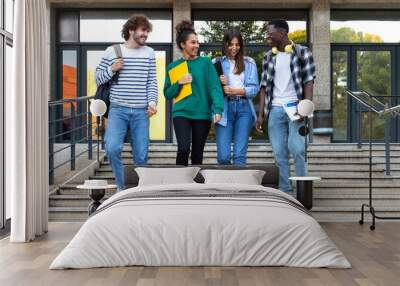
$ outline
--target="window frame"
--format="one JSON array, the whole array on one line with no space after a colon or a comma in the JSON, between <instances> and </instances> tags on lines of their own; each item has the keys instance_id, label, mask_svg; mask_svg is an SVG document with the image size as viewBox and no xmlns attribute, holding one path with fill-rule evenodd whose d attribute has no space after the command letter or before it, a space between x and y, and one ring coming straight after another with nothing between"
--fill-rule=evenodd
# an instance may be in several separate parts
<instances>
[{"instance_id":1,"label":"window frame","mask_svg":"<svg viewBox=\"0 0 400 286\"><path fill-rule=\"evenodd\" d=\"M6 30L6 17L5 0L0 0L0 11L1 15L0 20L0 61L2 64L0 70L0 100L1 104L0 113L0 178L0 236L7 235L10 230L10 218L7 219L6 204L7 198L6 194L5 181L5 153L6 155L5 146L5 133L4 135L6 125L5 120L5 106L6 100L5 95L6 87L5 89L6 80L5 82L6 68L6 50L7 46L13 48L13 34ZM15 1L11 1L13 2L13 11L14 13Z\"/></svg>"},{"instance_id":2,"label":"window frame","mask_svg":"<svg viewBox=\"0 0 400 286\"><path fill-rule=\"evenodd\" d=\"M382 43L377 44L375 43L331 43L331 102L333 103L334 94L333 93L333 56L333 52L338 51L346 51L348 60L347 65L347 87L349 90L353 90L357 89L357 51L385 51L390 52L390 60L391 66L390 70L391 86L391 90L392 94L398 94L397 98L392 99L392 104L400 104L400 82L400 63L398 62L400 57L400 44ZM331 143L354 143L358 141L359 120L356 113L357 109L357 104L348 99L347 130L347 139L343 140L335 140L332 133L331 136ZM391 127L390 134L393 142L400 142L400 131L396 131L400 129L400 118L391 118ZM373 140L373 142L383 142L383 140ZM335 107L332 104L332 114ZM361 111L367 111L363 106ZM362 140L364 143L366 140Z\"/></svg>"}]
</instances>

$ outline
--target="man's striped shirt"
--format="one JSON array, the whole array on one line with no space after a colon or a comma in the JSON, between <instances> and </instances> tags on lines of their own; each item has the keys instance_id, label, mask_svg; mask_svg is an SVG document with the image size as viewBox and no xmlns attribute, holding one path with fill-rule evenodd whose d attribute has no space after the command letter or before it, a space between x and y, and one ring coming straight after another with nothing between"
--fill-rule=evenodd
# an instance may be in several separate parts
<instances>
[{"instance_id":1,"label":"man's striped shirt","mask_svg":"<svg viewBox=\"0 0 400 286\"><path fill-rule=\"evenodd\" d=\"M158 90L156 76L156 70L155 53L153 49L147 46L143 46L138 48L126 48L125 45L121 45L121 49L124 62L123 68L119 71L119 77L118 82L112 85L110 91L110 101L115 104L133 108L146 108L150 105L157 105L158 95ZM118 59L112 46L107 48L103 57L99 65L96 69L95 78L97 85L103 84L110 80L114 74L111 69L111 65Z\"/></svg>"}]
</instances>

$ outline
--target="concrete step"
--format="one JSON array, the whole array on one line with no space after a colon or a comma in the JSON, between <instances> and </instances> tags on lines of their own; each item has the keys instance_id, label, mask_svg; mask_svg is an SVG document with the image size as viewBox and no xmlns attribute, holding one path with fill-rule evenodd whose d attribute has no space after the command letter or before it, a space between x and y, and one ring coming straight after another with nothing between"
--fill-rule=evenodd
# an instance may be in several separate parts
<instances>
[{"instance_id":1,"label":"concrete step","mask_svg":"<svg viewBox=\"0 0 400 286\"><path fill-rule=\"evenodd\" d=\"M313 176L320 177L323 179L333 179L337 178L352 179L369 179L369 172L367 171L316 171L310 170L309 172L309 176ZM372 178L375 179L400 179L400 176L396 176L395 173L391 173L391 175L386 175L384 171L373 171L372 174Z\"/></svg>"},{"instance_id":2,"label":"concrete step","mask_svg":"<svg viewBox=\"0 0 400 286\"><path fill-rule=\"evenodd\" d=\"M369 164L369 157L314 157L310 156L308 159L310 164L318 163L321 164ZM163 157L155 157L149 156L148 164L166 164L168 165L176 163L176 158L175 153L173 156ZM271 155L271 157L256 156L258 157L249 157L247 161L248 164L261 164L274 163L274 159ZM204 156L203 164L216 164L216 156L215 154L212 156ZM122 158L123 164L132 164L132 155L124 155L120 158ZM385 164L385 157L374 157L372 161L375 164ZM391 164L400 164L400 157L391 158ZM106 157L104 162L108 163L109 161L107 157ZM289 161L293 161L292 159Z\"/></svg>"},{"instance_id":3,"label":"concrete step","mask_svg":"<svg viewBox=\"0 0 400 286\"><path fill-rule=\"evenodd\" d=\"M311 151L309 149L307 153L309 157L322 158L328 157L341 158L351 157L358 158L369 158L369 152L365 151L345 151L341 150L333 151ZM149 151L149 157L163 157L161 158L176 157L176 150L161 150L156 151ZM248 150L247 157L251 158L254 157L261 156L265 158L273 157L273 152L270 150ZM216 156L217 152L214 150L204 150L204 157ZM372 155L374 157L385 157L385 152L381 151L374 151ZM122 157L132 157L131 151L122 151ZM400 152L392 152L390 158L400 158Z\"/></svg>"},{"instance_id":4,"label":"concrete step","mask_svg":"<svg viewBox=\"0 0 400 286\"><path fill-rule=\"evenodd\" d=\"M336 171L343 172L347 171L354 172L360 172L369 173L369 164L359 163L341 163L339 164L334 162L328 163L313 162L309 162L309 172L315 171L322 172L338 172ZM384 173L386 168L385 164L373 164L372 167L373 172L380 172ZM397 165L392 163L391 168L391 175L400 176L400 164ZM103 162L98 170L102 172L105 171L112 171L111 167L109 162ZM132 160L126 160L124 164L126 166L132 166ZM293 173L295 169L294 165L292 160L290 160L290 168ZM271 165L275 163L271 161ZM248 164L250 165L253 163L251 162ZM172 165L171 161L169 165Z\"/></svg>"},{"instance_id":5,"label":"concrete step","mask_svg":"<svg viewBox=\"0 0 400 286\"><path fill-rule=\"evenodd\" d=\"M92 201L87 194L73 194L69 195L53 195L49 197L49 207L88 207L88 206ZM111 195L106 195L101 202L102 202L109 198L110 196Z\"/></svg>"},{"instance_id":6,"label":"concrete step","mask_svg":"<svg viewBox=\"0 0 400 286\"><path fill-rule=\"evenodd\" d=\"M367 195L369 191L368 186L360 187L355 188L354 186L342 187L335 185L331 185L329 186L315 186L313 191L314 197L318 197L320 195L332 195L336 196L351 195ZM392 186L386 187L373 187L373 194L378 194L395 195L400 194L400 186ZM83 189L78 189L72 185L68 187L63 188L58 191L58 195L83 195L88 197L88 191ZM106 196L110 196L116 192L116 189L106 189Z\"/></svg>"},{"instance_id":7,"label":"concrete step","mask_svg":"<svg viewBox=\"0 0 400 286\"><path fill-rule=\"evenodd\" d=\"M335 170L331 171L323 171L309 170L309 175L311 176L315 176L323 178L323 179L328 178L335 178L339 177L344 178L368 178L369 172L367 171L339 171ZM385 175L384 171L373 171L373 178L379 178L383 177L387 178L391 178L396 175L400 175L400 172L392 172L390 177ZM113 176L113 173L110 167L109 168L96 170L96 175L103 176ZM292 169L292 174L294 174L294 169Z\"/></svg>"},{"instance_id":8,"label":"concrete step","mask_svg":"<svg viewBox=\"0 0 400 286\"><path fill-rule=\"evenodd\" d=\"M369 165L359 164L360 165L350 164L343 164L339 165L335 164L315 164L310 163L309 166L309 171L315 171L334 172L338 172L336 171L343 172L348 171L352 172L356 171L357 172L369 172ZM111 166L107 163L103 163L105 164L101 164L100 168L97 170L103 172L108 171L112 171L112 170ZM384 172L385 170L384 166L383 165L379 165L373 164L372 167L373 172ZM394 172L400 172L400 168L392 168L390 169ZM291 165L291 170L293 171L295 170L294 165ZM131 166L133 165L132 162L130 164L126 164L126 166L130 165Z\"/></svg>"},{"instance_id":9,"label":"concrete step","mask_svg":"<svg viewBox=\"0 0 400 286\"><path fill-rule=\"evenodd\" d=\"M83 221L87 220L88 216L87 207L49 207L49 221L71 222L76 221Z\"/></svg>"},{"instance_id":10,"label":"concrete step","mask_svg":"<svg viewBox=\"0 0 400 286\"><path fill-rule=\"evenodd\" d=\"M330 186L316 186L313 190L314 197L317 197L325 195L341 196L350 195L369 195L369 186L363 187L357 187L357 188L350 186L346 187ZM400 186L391 186L389 187L383 187L379 188L377 187L373 187L373 192L372 192L374 196L379 194L386 195L390 195L394 196L400 194Z\"/></svg>"},{"instance_id":11,"label":"concrete step","mask_svg":"<svg viewBox=\"0 0 400 286\"><path fill-rule=\"evenodd\" d=\"M356 143L324 143L320 144L312 143L308 145L308 150L313 151L315 150L320 151L334 151L338 150L343 151L369 151L369 144L363 144L360 150ZM177 150L177 143L151 143L149 146L149 151L153 151L164 150L164 151L171 150ZM271 144L265 141L263 142L250 142L248 146L248 150L272 150ZM211 150L215 151L217 148L215 142L207 142L205 146L205 151ZM373 144L372 147L373 150L384 151L385 149L385 145L380 143L378 144ZM392 151L400 151L400 143L392 143L390 149ZM126 143L123 148L124 151L130 151L132 146L128 143Z\"/></svg>"},{"instance_id":12,"label":"concrete step","mask_svg":"<svg viewBox=\"0 0 400 286\"><path fill-rule=\"evenodd\" d=\"M351 193L347 194L343 194L329 193L331 194L323 193L319 193L315 194L314 192L314 199L317 200L321 201L338 200L368 200L369 198L369 194L367 193L357 194ZM372 198L377 200L383 200L392 199L396 204L400 202L400 192L394 193L387 193L373 192Z\"/></svg>"},{"instance_id":13,"label":"concrete step","mask_svg":"<svg viewBox=\"0 0 400 286\"><path fill-rule=\"evenodd\" d=\"M339 197L333 195L329 196L315 196L312 204L316 207L330 207L334 206L347 207L361 207L362 204L370 202L368 195L347 195ZM376 208L393 209L397 208L400 212L400 194L394 195L387 195L375 194L373 197L373 204Z\"/></svg>"},{"instance_id":14,"label":"concrete step","mask_svg":"<svg viewBox=\"0 0 400 286\"><path fill-rule=\"evenodd\" d=\"M340 157L347 157L351 156L358 157L369 157L369 150L359 150L355 151L351 150L331 150L327 151L315 150L311 150L307 149L307 154L311 157L333 157L331 156ZM262 148L253 149L249 148L247 152L247 156L265 156L263 157L273 156L272 149ZM176 149L168 149L164 150L160 149L158 150L149 151L149 155L154 157L163 156L167 157L176 155ZM385 157L385 151L383 150L381 151L375 150L372 152L372 156ZM212 155L217 153L216 149L214 150L210 148L204 150L204 155ZM391 157L400 157L400 151L392 151L390 154ZM123 150L122 154L131 156L132 153L131 150Z\"/></svg>"},{"instance_id":15,"label":"concrete step","mask_svg":"<svg viewBox=\"0 0 400 286\"><path fill-rule=\"evenodd\" d=\"M358 188L363 187L365 188L369 186L369 180L366 178L353 178L355 179L347 178L324 178L322 181L318 181L313 185L317 188L323 187L327 187ZM396 186L400 185L400 179L380 178L375 178L371 181L374 188L382 188Z\"/></svg>"},{"instance_id":16,"label":"concrete step","mask_svg":"<svg viewBox=\"0 0 400 286\"><path fill-rule=\"evenodd\" d=\"M369 166L369 157L364 158L362 157L357 159L356 157L357 161L345 161L341 158L332 158L336 160L322 160L325 158L308 158L309 165L323 166L328 165L337 165L341 166L356 165L360 165ZM381 157L373 158L372 165L376 165L382 168L385 168L386 161ZM133 165L132 156L128 156L126 157L122 157L123 161L124 161L124 165ZM391 161L391 165L392 169L400 170L400 163L395 162ZM105 157L103 162L101 162L101 165L109 165L109 161L107 157ZM269 158L263 158L264 160L268 159L268 161L274 161L273 157ZM253 158L250 158L247 163L250 164L255 164L250 162L252 162ZM176 156L169 158L173 161L175 161ZM160 159L157 157L148 157L151 159ZM291 163L293 163L293 160L290 156L289 161ZM374 162L378 160L380 162ZM361 161L358 159L363 159ZM162 159L166 158L159 158Z\"/></svg>"},{"instance_id":17,"label":"concrete step","mask_svg":"<svg viewBox=\"0 0 400 286\"><path fill-rule=\"evenodd\" d=\"M308 150L307 153L309 157L369 157L369 152L361 150L362 151L349 151L339 150L333 151ZM161 150L149 151L149 157L169 157L176 156L176 150ZM263 156L264 157L272 157L273 155L272 150L262 150L264 149L257 150L253 150L249 149L247 153L247 157ZM214 156L217 154L216 150L204 150L204 156ZM373 157L385 157L385 152L383 151L373 151ZM392 158L400 157L400 151L394 151L390 154ZM122 152L122 156L131 156L132 152L130 150L126 150Z\"/></svg>"},{"instance_id":18,"label":"concrete step","mask_svg":"<svg viewBox=\"0 0 400 286\"><path fill-rule=\"evenodd\" d=\"M364 203L367 203L369 198L368 194L346 194L342 195L334 194L314 194L314 206L319 207L341 206L345 207L356 206L360 206ZM87 194L81 194L58 195L54 195L50 196L50 200L49 207L86 207L90 204L91 200ZM377 207L398 207L400 211L400 193L396 194L380 194L375 192L373 198L374 205ZM106 195L102 201L102 202L110 197L110 195Z\"/></svg>"},{"instance_id":19,"label":"concrete step","mask_svg":"<svg viewBox=\"0 0 400 286\"><path fill-rule=\"evenodd\" d=\"M57 195L80 195L88 197L88 190L76 189L70 188L72 189L67 189L59 190L59 194ZM106 196L110 196L116 193L116 189L107 189L106 192Z\"/></svg>"},{"instance_id":20,"label":"concrete step","mask_svg":"<svg viewBox=\"0 0 400 286\"><path fill-rule=\"evenodd\" d=\"M314 184L315 187L334 186L338 187L343 186L343 187L347 186L356 187L368 187L369 183L368 178L358 178L339 176L335 176L333 177L326 177L320 181L316 181ZM381 187L400 186L400 178L396 177L383 177L373 177L373 184L377 187ZM102 174L98 175L90 176L90 179L97 179L108 180L109 183L112 183L115 179L112 173L105 175Z\"/></svg>"}]
</instances>

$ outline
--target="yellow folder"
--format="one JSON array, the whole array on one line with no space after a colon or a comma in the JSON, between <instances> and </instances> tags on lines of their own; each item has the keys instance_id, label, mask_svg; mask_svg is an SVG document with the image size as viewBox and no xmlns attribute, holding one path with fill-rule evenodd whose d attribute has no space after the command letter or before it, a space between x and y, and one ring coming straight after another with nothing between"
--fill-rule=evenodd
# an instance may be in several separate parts
<instances>
[{"instance_id":1,"label":"yellow folder","mask_svg":"<svg viewBox=\"0 0 400 286\"><path fill-rule=\"evenodd\" d=\"M169 75L171 83L173 84L175 83L184 76L184 75L189 73L188 64L187 66L187 61L185 61L180 64L169 70ZM177 97L175 97L174 102L175 103L183 99L192 94L192 88L190 83L183 85Z\"/></svg>"}]
</instances>

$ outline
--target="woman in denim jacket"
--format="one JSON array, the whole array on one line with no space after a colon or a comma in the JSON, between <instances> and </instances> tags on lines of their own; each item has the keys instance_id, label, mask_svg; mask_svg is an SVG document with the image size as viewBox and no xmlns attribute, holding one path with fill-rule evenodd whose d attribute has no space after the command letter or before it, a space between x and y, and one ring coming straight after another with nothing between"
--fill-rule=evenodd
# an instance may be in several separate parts
<instances>
[{"instance_id":1,"label":"woman in denim jacket","mask_svg":"<svg viewBox=\"0 0 400 286\"><path fill-rule=\"evenodd\" d=\"M220 63L224 74L219 77L224 90L224 109L222 118L215 126L217 149L217 156L218 164L224 165L231 164L231 143L234 142L233 157L233 165L245 165L246 161L249 135L256 120L256 114L252 100L257 94L259 90L259 83L256 63L252 58L244 56L243 38L238 30L233 29L225 32L223 40L223 56L213 60L214 64Z\"/></svg>"}]
</instances>

